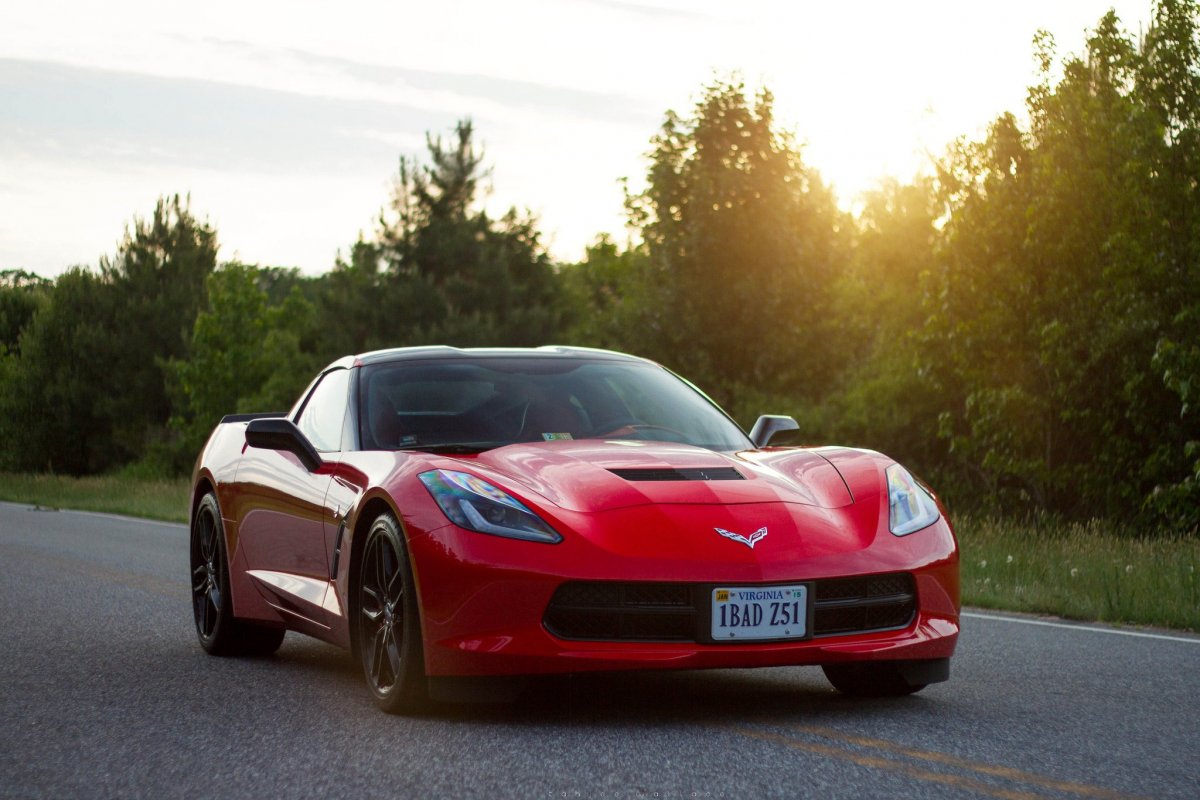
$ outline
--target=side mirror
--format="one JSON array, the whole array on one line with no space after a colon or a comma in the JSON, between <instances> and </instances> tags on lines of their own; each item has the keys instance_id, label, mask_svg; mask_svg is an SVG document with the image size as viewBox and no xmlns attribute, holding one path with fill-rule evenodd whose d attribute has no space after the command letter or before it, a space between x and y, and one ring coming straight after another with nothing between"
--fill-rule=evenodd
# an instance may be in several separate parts
<instances>
[{"instance_id":1,"label":"side mirror","mask_svg":"<svg viewBox=\"0 0 1200 800\"><path fill-rule=\"evenodd\" d=\"M793 417L777 415L762 415L756 422L749 435L756 448L765 447L776 433L799 429L799 425Z\"/></svg>"},{"instance_id":2,"label":"side mirror","mask_svg":"<svg viewBox=\"0 0 1200 800\"><path fill-rule=\"evenodd\" d=\"M288 418L261 418L252 420L248 423L246 431L246 441L252 447L290 452L296 455L304 466L311 472L316 471L323 462L318 452L309 441Z\"/></svg>"}]
</instances>

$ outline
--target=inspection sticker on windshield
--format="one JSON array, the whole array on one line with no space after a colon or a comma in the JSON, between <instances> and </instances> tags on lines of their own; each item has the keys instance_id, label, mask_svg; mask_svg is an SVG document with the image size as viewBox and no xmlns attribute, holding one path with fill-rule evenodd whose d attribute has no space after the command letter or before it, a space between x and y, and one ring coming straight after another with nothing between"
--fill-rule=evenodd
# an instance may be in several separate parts
<instances>
[{"instance_id":1,"label":"inspection sticker on windshield","mask_svg":"<svg viewBox=\"0 0 1200 800\"><path fill-rule=\"evenodd\" d=\"M543 440L547 441L562 440L572 440L573 438L572 434L568 432L563 432L559 433L543 433L542 436Z\"/></svg>"},{"instance_id":2,"label":"inspection sticker on windshield","mask_svg":"<svg viewBox=\"0 0 1200 800\"><path fill-rule=\"evenodd\" d=\"M715 641L803 638L807 635L808 607L808 587L805 583L796 585L761 587L720 587L712 591L712 612L711 635Z\"/></svg>"}]
</instances>

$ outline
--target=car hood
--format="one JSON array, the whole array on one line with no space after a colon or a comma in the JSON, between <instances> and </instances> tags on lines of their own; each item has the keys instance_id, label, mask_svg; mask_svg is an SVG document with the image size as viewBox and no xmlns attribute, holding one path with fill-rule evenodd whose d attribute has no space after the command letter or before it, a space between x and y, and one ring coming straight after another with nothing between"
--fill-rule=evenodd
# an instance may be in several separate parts
<instances>
[{"instance_id":1,"label":"car hood","mask_svg":"<svg viewBox=\"0 0 1200 800\"><path fill-rule=\"evenodd\" d=\"M830 461L814 450L756 451L726 454L688 445L653 442L576 440L512 445L487 451L471 460L483 470L500 473L511 481L516 491L521 484L568 511L590 512L653 504L714 504L789 503L826 508L839 508L854 502L845 482Z\"/></svg>"}]
</instances>

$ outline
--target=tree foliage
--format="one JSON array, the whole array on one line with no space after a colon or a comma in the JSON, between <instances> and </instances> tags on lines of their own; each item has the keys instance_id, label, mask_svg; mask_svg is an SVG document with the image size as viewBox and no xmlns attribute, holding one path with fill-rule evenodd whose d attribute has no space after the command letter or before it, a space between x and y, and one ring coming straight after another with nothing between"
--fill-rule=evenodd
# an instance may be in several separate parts
<instances>
[{"instance_id":1,"label":"tree foliage","mask_svg":"<svg viewBox=\"0 0 1200 800\"><path fill-rule=\"evenodd\" d=\"M357 352L376 347L423 344L524 346L546 343L560 335L565 317L557 280L533 218L513 208L494 220L479 202L488 176L470 121L458 123L449 141L439 136L427 136L428 163L402 158L389 207L380 216L377 235L373 240L360 239L329 276L321 305L325 320L348 329L337 336L344 352Z\"/></svg>"},{"instance_id":2,"label":"tree foliage","mask_svg":"<svg viewBox=\"0 0 1200 800\"><path fill-rule=\"evenodd\" d=\"M1010 114L997 119L985 141L959 143L940 167L941 198L950 212L941 239L920 352L944 404L942 424L954 458L975 487L987 496L1076 513L1129 514L1154 487L1180 474L1182 451L1176 401L1151 365L1159 340L1178 332L1177 317L1197 299L1196 161L1195 156L1196 7L1192 3L1162 2L1156 9L1155 23L1140 48L1110 11L1097 25L1082 55L1064 59L1061 79L1053 80L1054 46L1045 35L1038 42L1043 80L1029 91L1027 129Z\"/></svg>"},{"instance_id":3,"label":"tree foliage","mask_svg":"<svg viewBox=\"0 0 1200 800\"><path fill-rule=\"evenodd\" d=\"M632 351L655 359L694 379L743 419L769 398L785 398L789 404L820 397L835 369L831 291L844 255L840 245L842 220L830 192L803 162L794 138L775 124L772 95L765 89L752 97L740 80L710 83L688 117L669 111L649 153L645 189L627 195L628 220L643 242L622 249L605 235L587 250L583 262L563 268L562 277L573 310L572 341Z\"/></svg>"},{"instance_id":4,"label":"tree foliage","mask_svg":"<svg viewBox=\"0 0 1200 800\"><path fill-rule=\"evenodd\" d=\"M6 353L19 354L19 338L21 333L27 326L44 301L51 286L50 281L23 270L0 270L0 356Z\"/></svg>"},{"instance_id":5,"label":"tree foliage","mask_svg":"<svg viewBox=\"0 0 1200 800\"><path fill-rule=\"evenodd\" d=\"M114 258L101 260L100 269L115 299L117 316L111 333L108 369L122 380L122 391L109 397L106 411L112 422L114 444L122 458L137 457L152 443L161 440L172 409L164 380L164 362L187 356L193 324L204 302L207 276L215 269L218 249L215 230L192 215L188 200L177 195L159 200L150 219L135 218Z\"/></svg>"},{"instance_id":6,"label":"tree foliage","mask_svg":"<svg viewBox=\"0 0 1200 800\"><path fill-rule=\"evenodd\" d=\"M643 295L648 267L645 247L619 247L608 234L601 234L585 251L585 257L581 262L563 267L560 277L569 314L566 341L583 346L636 349L633 333L643 310Z\"/></svg>"},{"instance_id":7,"label":"tree foliage","mask_svg":"<svg viewBox=\"0 0 1200 800\"><path fill-rule=\"evenodd\" d=\"M627 198L630 223L642 233L645 256L627 283L631 306L616 341L636 343L638 349L708 386L721 399L738 407L740 394L765 387L793 397L818 397L833 371L831 289L839 267L838 229L841 222L833 197L816 172L804 164L794 138L775 123L772 94L764 89L751 98L742 82L718 81L708 86L688 118L669 111L653 143L644 190Z\"/></svg>"},{"instance_id":8,"label":"tree foliage","mask_svg":"<svg viewBox=\"0 0 1200 800\"><path fill-rule=\"evenodd\" d=\"M4 370L5 441L9 444L3 460L13 468L52 469L72 473L95 472L128 462L164 440L171 408L161 367L166 359L186 356L192 323L203 301L205 277L215 267L217 246L214 230L191 215L187 201L177 197L160 199L150 219L135 218L113 258L102 259L98 274L77 268L62 274L19 336L19 355Z\"/></svg>"},{"instance_id":9,"label":"tree foliage","mask_svg":"<svg viewBox=\"0 0 1200 800\"><path fill-rule=\"evenodd\" d=\"M0 398L0 435L5 443L4 460L6 468L60 471L76 474L99 471L114 465L110 398L118 393L114 377L107 369L108 345L117 315L113 296L102 278L85 269L71 268L57 279L50 302L36 312L20 337L20 356L7 357L2 375L4 390Z\"/></svg>"},{"instance_id":10,"label":"tree foliage","mask_svg":"<svg viewBox=\"0 0 1200 800\"><path fill-rule=\"evenodd\" d=\"M296 285L281 303L271 305L267 290L261 286L275 275L252 266L230 263L213 272L207 280L208 305L195 320L189 357L170 360L167 364L167 384L173 396L175 412L169 422L181 436L180 445L172 450L176 468L188 465L221 417L229 413L289 409L319 365L311 352L304 351L302 342L309 337L315 311Z\"/></svg>"},{"instance_id":11,"label":"tree foliage","mask_svg":"<svg viewBox=\"0 0 1200 800\"><path fill-rule=\"evenodd\" d=\"M919 178L909 185L890 178L864 196L856 227L849 231L849 258L834 287L834 312L842 364L834 386L818 405L797 409L799 417L807 417L806 432L818 431L823 438L883 450L921 473L933 473L947 460L946 446L938 437L939 394L933 390L929 370L922 367L921 332L926 319L927 294L938 238L937 218L941 212L933 179Z\"/></svg>"}]
</instances>

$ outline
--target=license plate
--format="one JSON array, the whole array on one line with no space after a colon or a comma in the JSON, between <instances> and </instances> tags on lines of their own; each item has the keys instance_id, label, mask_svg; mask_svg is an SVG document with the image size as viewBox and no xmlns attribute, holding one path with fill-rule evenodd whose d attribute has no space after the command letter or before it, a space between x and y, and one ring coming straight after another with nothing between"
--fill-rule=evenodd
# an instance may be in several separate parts
<instances>
[{"instance_id":1,"label":"license plate","mask_svg":"<svg viewBox=\"0 0 1200 800\"><path fill-rule=\"evenodd\" d=\"M782 586L760 587L720 587L713 589L711 635L715 641L803 638L807 635L808 605L808 586L804 584Z\"/></svg>"}]
</instances>

